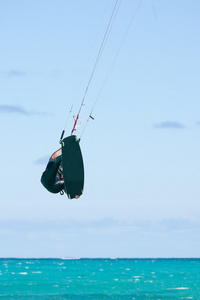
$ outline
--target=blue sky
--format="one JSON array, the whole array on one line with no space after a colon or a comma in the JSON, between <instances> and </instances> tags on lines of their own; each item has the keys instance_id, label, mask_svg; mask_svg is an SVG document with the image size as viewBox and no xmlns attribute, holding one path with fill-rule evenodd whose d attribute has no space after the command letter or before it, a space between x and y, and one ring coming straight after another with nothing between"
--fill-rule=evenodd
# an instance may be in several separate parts
<instances>
[{"instance_id":1,"label":"blue sky","mask_svg":"<svg viewBox=\"0 0 200 300\"><path fill-rule=\"evenodd\" d=\"M81 122L76 135L81 134L88 116L97 98L98 102L93 113L94 120L89 122L81 140L81 146L85 168L85 188L83 196L79 200L71 201L64 196L49 194L40 183L40 178L50 155L59 147L59 139L72 105L73 115L77 113L114 5L114 0L88 1L48 0L12 1L0 0L1 55L0 72L1 91L0 118L2 179L0 203L0 257L199 257L200 244L199 240L200 228L200 191L199 187L200 153L199 135L200 131L200 87L199 83L200 71L199 11L200 5L198 0L177 0L171 1L143 0L123 43L124 37L140 2L136 0L122 1L112 30L88 91L80 118ZM65 134L70 135L73 123L72 115Z\"/></svg>"}]
</instances>

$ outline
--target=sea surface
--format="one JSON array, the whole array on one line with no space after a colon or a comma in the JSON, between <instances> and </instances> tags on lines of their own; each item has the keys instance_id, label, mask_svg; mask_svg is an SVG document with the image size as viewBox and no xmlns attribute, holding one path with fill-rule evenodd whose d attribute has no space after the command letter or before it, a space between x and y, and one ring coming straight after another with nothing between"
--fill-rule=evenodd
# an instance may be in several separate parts
<instances>
[{"instance_id":1,"label":"sea surface","mask_svg":"<svg viewBox=\"0 0 200 300\"><path fill-rule=\"evenodd\" d=\"M0 300L5 299L81 299L136 299L140 300L147 299L163 299L167 300L182 299L200 299L200 259L0 259Z\"/></svg>"}]
</instances>

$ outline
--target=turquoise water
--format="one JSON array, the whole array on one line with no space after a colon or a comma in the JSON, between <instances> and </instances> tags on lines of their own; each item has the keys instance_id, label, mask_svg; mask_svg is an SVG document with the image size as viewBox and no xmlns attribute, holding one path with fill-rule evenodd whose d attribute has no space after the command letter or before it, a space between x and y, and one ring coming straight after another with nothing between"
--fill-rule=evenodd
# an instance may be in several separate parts
<instances>
[{"instance_id":1,"label":"turquoise water","mask_svg":"<svg viewBox=\"0 0 200 300\"><path fill-rule=\"evenodd\" d=\"M71 259L0 259L0 299L93 299L97 300L102 299L167 299L171 300L176 299L200 299L200 259Z\"/></svg>"}]
</instances>

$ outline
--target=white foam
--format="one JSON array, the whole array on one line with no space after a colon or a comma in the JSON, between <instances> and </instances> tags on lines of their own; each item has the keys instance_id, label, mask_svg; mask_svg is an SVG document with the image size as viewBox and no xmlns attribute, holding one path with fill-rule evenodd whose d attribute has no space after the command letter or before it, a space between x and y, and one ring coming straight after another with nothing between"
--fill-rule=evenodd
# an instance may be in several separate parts
<instances>
[{"instance_id":1,"label":"white foam","mask_svg":"<svg viewBox=\"0 0 200 300\"><path fill-rule=\"evenodd\" d=\"M53 285L54 287L58 287L58 285Z\"/></svg>"},{"instance_id":2,"label":"white foam","mask_svg":"<svg viewBox=\"0 0 200 300\"><path fill-rule=\"evenodd\" d=\"M63 260L80 260L80 258L60 258Z\"/></svg>"},{"instance_id":3,"label":"white foam","mask_svg":"<svg viewBox=\"0 0 200 300\"><path fill-rule=\"evenodd\" d=\"M32 273L36 274L43 273L41 271L32 271Z\"/></svg>"},{"instance_id":4,"label":"white foam","mask_svg":"<svg viewBox=\"0 0 200 300\"><path fill-rule=\"evenodd\" d=\"M178 287L176 288L169 288L167 289L176 290L188 290L190 288L186 287Z\"/></svg>"},{"instance_id":5,"label":"white foam","mask_svg":"<svg viewBox=\"0 0 200 300\"><path fill-rule=\"evenodd\" d=\"M119 279L114 279L114 281L119 281Z\"/></svg>"},{"instance_id":6,"label":"white foam","mask_svg":"<svg viewBox=\"0 0 200 300\"><path fill-rule=\"evenodd\" d=\"M99 269L99 271L104 271L104 269Z\"/></svg>"},{"instance_id":7,"label":"white foam","mask_svg":"<svg viewBox=\"0 0 200 300\"><path fill-rule=\"evenodd\" d=\"M19 274L23 275L27 275L27 272L19 272Z\"/></svg>"}]
</instances>

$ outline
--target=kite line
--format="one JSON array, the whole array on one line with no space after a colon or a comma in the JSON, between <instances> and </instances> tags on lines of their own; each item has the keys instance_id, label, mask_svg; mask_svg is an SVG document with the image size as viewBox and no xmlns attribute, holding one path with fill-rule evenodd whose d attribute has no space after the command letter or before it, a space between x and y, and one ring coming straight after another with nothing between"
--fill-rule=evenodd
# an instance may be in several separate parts
<instances>
[{"instance_id":1,"label":"kite line","mask_svg":"<svg viewBox=\"0 0 200 300\"><path fill-rule=\"evenodd\" d=\"M103 39L96 58L90 77L86 87L80 107L77 115L73 116L74 118L74 122L73 127L71 131L71 136L76 130L77 124L83 106L84 106L87 93L96 70L106 45L115 21L121 4L122 0L116 0L109 20ZM138 5L133 16L129 25L126 31L115 56L107 74L101 88L99 93L94 104L87 120L80 137L81 138L90 119L94 120L94 118L92 115L101 93L105 85L113 67L120 51L128 34L133 23L136 17L141 5L143 0L140 0ZM60 142L61 142L65 132L65 129L68 123L68 121L72 111L73 105L72 106L69 113L66 124L63 131L61 135Z\"/></svg>"},{"instance_id":2,"label":"kite line","mask_svg":"<svg viewBox=\"0 0 200 300\"><path fill-rule=\"evenodd\" d=\"M121 49L127 36L134 21L137 15L141 5L143 1L144 0L140 0L140 1L137 7L129 25L125 33L121 43L119 47L111 65L103 83L99 93L93 106L88 118L81 134L80 137L81 138L85 130L87 125L90 120L90 119L94 120L94 117L92 115L96 105L105 85L113 67L115 63Z\"/></svg>"},{"instance_id":3,"label":"kite line","mask_svg":"<svg viewBox=\"0 0 200 300\"><path fill-rule=\"evenodd\" d=\"M121 0L116 0L111 16L105 33L99 50L94 66L90 77L87 85L85 91L80 107L77 115L74 121L74 125L72 129L71 134L76 130L77 122L79 118L80 113L84 104L87 93L91 82L101 57L103 52L109 36L115 20L119 9L120 3L121 5Z\"/></svg>"}]
</instances>

